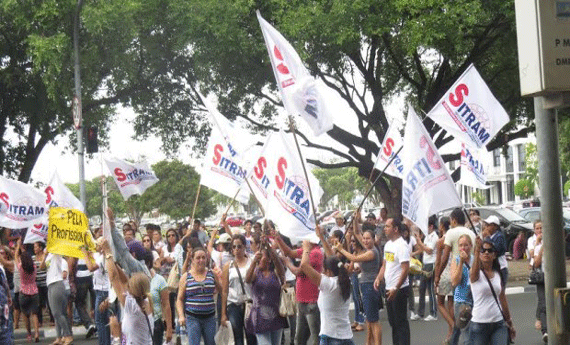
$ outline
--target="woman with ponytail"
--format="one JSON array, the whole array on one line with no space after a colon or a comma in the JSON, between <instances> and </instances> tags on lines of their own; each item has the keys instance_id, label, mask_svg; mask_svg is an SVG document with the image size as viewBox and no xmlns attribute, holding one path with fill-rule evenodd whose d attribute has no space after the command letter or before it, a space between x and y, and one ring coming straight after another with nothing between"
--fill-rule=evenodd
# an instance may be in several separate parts
<instances>
[{"instance_id":1,"label":"woman with ponytail","mask_svg":"<svg viewBox=\"0 0 570 345\"><path fill-rule=\"evenodd\" d=\"M145 274L140 272L134 273L128 279L125 274L115 263L109 244L106 239L100 243L105 257L105 261L109 279L112 283L112 286L122 307L123 316L121 322L121 327L124 343L128 345L153 345L152 337L154 324L152 303L150 296L150 282L149 277ZM112 334L113 338L111 343L116 343L116 336Z\"/></svg>"},{"instance_id":2,"label":"woman with ponytail","mask_svg":"<svg viewBox=\"0 0 570 345\"><path fill-rule=\"evenodd\" d=\"M307 239L303 243L303 251L300 268L313 284L317 285L320 291L317 303L320 311L321 323L320 335L320 345L334 344L343 345L354 345L349 315L349 309L351 289L351 284L349 275L343 263L335 256L329 256L324 260L323 273L319 273L310 265L309 254L313 245Z\"/></svg>"}]
</instances>

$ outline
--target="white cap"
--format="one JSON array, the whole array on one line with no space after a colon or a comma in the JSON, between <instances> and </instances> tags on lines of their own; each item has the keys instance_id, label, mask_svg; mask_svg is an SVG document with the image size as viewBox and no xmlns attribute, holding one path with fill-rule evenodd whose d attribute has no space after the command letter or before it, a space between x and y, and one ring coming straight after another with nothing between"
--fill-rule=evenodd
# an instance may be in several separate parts
<instances>
[{"instance_id":1,"label":"white cap","mask_svg":"<svg viewBox=\"0 0 570 345\"><path fill-rule=\"evenodd\" d=\"M216 242L216 244L222 244L231 243L231 236L229 234L225 233L223 233L218 239Z\"/></svg>"},{"instance_id":2,"label":"white cap","mask_svg":"<svg viewBox=\"0 0 570 345\"><path fill-rule=\"evenodd\" d=\"M500 226L500 222L497 216L491 215L486 219L484 221L485 223L490 224L497 224L495 225Z\"/></svg>"}]
</instances>

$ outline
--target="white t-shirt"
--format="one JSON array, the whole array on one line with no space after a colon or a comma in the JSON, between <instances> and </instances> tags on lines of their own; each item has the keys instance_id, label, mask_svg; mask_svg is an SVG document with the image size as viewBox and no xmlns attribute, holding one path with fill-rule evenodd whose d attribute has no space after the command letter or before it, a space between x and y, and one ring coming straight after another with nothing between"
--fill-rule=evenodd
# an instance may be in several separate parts
<instances>
[{"instance_id":1,"label":"white t-shirt","mask_svg":"<svg viewBox=\"0 0 570 345\"><path fill-rule=\"evenodd\" d=\"M245 266L240 268L239 269L245 291L245 296L243 293L242 286L233 260L230 265L229 270L229 276L228 297L227 299L228 303L234 303L239 304L243 303L248 299L252 299L251 285L245 282L245 277L253 259L248 258Z\"/></svg>"},{"instance_id":2,"label":"white t-shirt","mask_svg":"<svg viewBox=\"0 0 570 345\"><path fill-rule=\"evenodd\" d=\"M95 263L100 267L93 272L93 289L100 291L109 291L109 280L105 265L105 259L103 254L99 253L94 253L93 256Z\"/></svg>"},{"instance_id":3,"label":"white t-shirt","mask_svg":"<svg viewBox=\"0 0 570 345\"><path fill-rule=\"evenodd\" d=\"M451 251L450 258L453 258L459 255L459 247L458 242L460 237L466 234L471 237L472 248L471 253L473 253L473 249L475 242L476 237L473 231L463 226L458 226L447 231L445 235L444 244L451 247Z\"/></svg>"},{"instance_id":4,"label":"white t-shirt","mask_svg":"<svg viewBox=\"0 0 570 345\"><path fill-rule=\"evenodd\" d=\"M386 261L386 265L384 275L387 291L396 287L402 272L401 263L410 261L410 253L408 243L401 237L394 241L389 240L384 247L384 260ZM407 275L404 282L400 288L408 286L409 282Z\"/></svg>"},{"instance_id":5,"label":"white t-shirt","mask_svg":"<svg viewBox=\"0 0 570 345\"><path fill-rule=\"evenodd\" d=\"M542 242L538 244L535 244L534 249L534 256L535 256L539 253L543 245L543 242ZM543 257L543 260L541 262L541 268L543 272L545 269L545 261ZM534 261L534 257L533 258L533 263Z\"/></svg>"},{"instance_id":6,"label":"white t-shirt","mask_svg":"<svg viewBox=\"0 0 570 345\"><path fill-rule=\"evenodd\" d=\"M211 254L211 258L214 262L216 266L222 269L225 264L230 261L233 260L233 255L230 253L226 251L221 252L216 250L217 249L213 249Z\"/></svg>"},{"instance_id":7,"label":"white t-shirt","mask_svg":"<svg viewBox=\"0 0 570 345\"><path fill-rule=\"evenodd\" d=\"M335 224L331 229L330 228L329 234L333 234L334 232L334 231L338 230L342 231L343 235L346 231L346 226L344 225L339 227L339 226Z\"/></svg>"},{"instance_id":8,"label":"white t-shirt","mask_svg":"<svg viewBox=\"0 0 570 345\"><path fill-rule=\"evenodd\" d=\"M71 289L70 288L69 279L69 275L68 264L66 260L62 260L62 275L64 271L66 273L66 277L63 280L64 287L66 291Z\"/></svg>"},{"instance_id":9,"label":"white t-shirt","mask_svg":"<svg viewBox=\"0 0 570 345\"><path fill-rule=\"evenodd\" d=\"M432 250L432 254L428 254L428 253L424 251L423 254L423 263L426 264L434 264L436 259L436 245L439 238L437 232L433 231L426 236L424 241L424 245L428 248Z\"/></svg>"},{"instance_id":10,"label":"white t-shirt","mask_svg":"<svg viewBox=\"0 0 570 345\"><path fill-rule=\"evenodd\" d=\"M319 287L320 292L317 302L320 312L320 322L321 326L319 335L325 335L332 338L341 339L352 339L353 336L350 324L349 313L349 307L351 299L343 300L338 282L338 277L331 277L321 274L321 281Z\"/></svg>"},{"instance_id":11,"label":"white t-shirt","mask_svg":"<svg viewBox=\"0 0 570 345\"><path fill-rule=\"evenodd\" d=\"M535 249L536 235L537 234L532 234L534 235L530 237L527 242L527 256L529 259L529 264L532 265L533 265L534 261L534 257L532 256L531 255L531 251Z\"/></svg>"},{"instance_id":12,"label":"white t-shirt","mask_svg":"<svg viewBox=\"0 0 570 345\"><path fill-rule=\"evenodd\" d=\"M65 262L65 266L67 271L67 264L64 259L60 255L49 253L46 258L45 262L47 271L46 274L46 281L47 287L53 283L63 280L63 262Z\"/></svg>"},{"instance_id":13,"label":"white t-shirt","mask_svg":"<svg viewBox=\"0 0 570 345\"><path fill-rule=\"evenodd\" d=\"M126 293L125 304L122 310L123 312L123 319L121 325L123 334L125 335L127 345L152 345L151 333L153 330L154 321L153 314L148 315L144 315L142 309L136 302L135 298L128 293ZM146 316L147 320L144 320ZM150 330L148 329L150 324Z\"/></svg>"},{"instance_id":14,"label":"white t-shirt","mask_svg":"<svg viewBox=\"0 0 570 345\"><path fill-rule=\"evenodd\" d=\"M479 278L476 282L471 282L471 289L474 303L472 313L472 317L471 321L479 323L489 323L502 321L503 319L502 315L497 303L494 298L487 280L481 269L479 272ZM498 299L501 291L501 281L499 272L494 272L494 276L490 280L497 297Z\"/></svg>"}]
</instances>

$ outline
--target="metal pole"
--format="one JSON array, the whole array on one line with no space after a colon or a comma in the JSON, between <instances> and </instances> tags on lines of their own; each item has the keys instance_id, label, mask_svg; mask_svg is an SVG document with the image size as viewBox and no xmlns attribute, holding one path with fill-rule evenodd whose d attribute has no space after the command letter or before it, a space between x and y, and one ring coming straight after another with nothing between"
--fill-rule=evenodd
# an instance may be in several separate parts
<instances>
[{"instance_id":1,"label":"metal pole","mask_svg":"<svg viewBox=\"0 0 570 345\"><path fill-rule=\"evenodd\" d=\"M555 297L554 292L555 288L566 288L566 275L564 251L564 235L561 200L562 202L558 142L558 131L557 116L554 109L544 109L544 97L535 97L534 102L538 156L539 179L541 199L541 216L543 228L543 239L545 248L543 258L545 265L545 288L547 315L548 343L552 345L566 345L570 343L569 334L558 334L556 325L555 304Z\"/></svg>"},{"instance_id":2,"label":"metal pole","mask_svg":"<svg viewBox=\"0 0 570 345\"><path fill-rule=\"evenodd\" d=\"M80 71L79 48L79 29L80 13L82 8L83 0L78 0L77 5L77 9L74 18L73 40L74 42L74 59L75 57L74 71L75 95L78 101L78 110L81 114L81 82ZM76 129L77 137L77 144L79 168L80 201L83 205L84 209L86 209L85 173L84 170L84 149L83 140L82 117L80 116L79 128Z\"/></svg>"}]
</instances>

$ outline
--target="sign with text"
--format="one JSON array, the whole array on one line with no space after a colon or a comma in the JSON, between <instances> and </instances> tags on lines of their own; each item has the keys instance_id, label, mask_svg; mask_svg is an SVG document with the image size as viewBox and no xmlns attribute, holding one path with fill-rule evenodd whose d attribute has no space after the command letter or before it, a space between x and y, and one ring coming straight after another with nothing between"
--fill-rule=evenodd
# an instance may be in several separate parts
<instances>
[{"instance_id":1,"label":"sign with text","mask_svg":"<svg viewBox=\"0 0 570 345\"><path fill-rule=\"evenodd\" d=\"M86 216L83 212L77 210L59 207L52 207L49 211L49 224L47 242L47 249L50 253L79 258L85 258L81 249L83 247L92 252L95 251L95 245L90 231L88 225L88 220Z\"/></svg>"}]
</instances>

